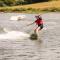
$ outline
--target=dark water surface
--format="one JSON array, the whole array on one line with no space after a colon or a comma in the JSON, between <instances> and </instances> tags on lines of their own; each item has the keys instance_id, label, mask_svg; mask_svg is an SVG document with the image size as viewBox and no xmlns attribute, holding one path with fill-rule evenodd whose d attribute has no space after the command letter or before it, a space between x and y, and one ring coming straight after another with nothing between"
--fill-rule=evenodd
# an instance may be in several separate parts
<instances>
[{"instance_id":1,"label":"dark water surface","mask_svg":"<svg viewBox=\"0 0 60 60\"><path fill-rule=\"evenodd\" d=\"M44 21L44 27L45 27L39 34L39 39L37 40L30 40L29 38L25 39L20 39L12 40L8 39L10 40L4 39L5 40L0 39L0 60L60 60L60 13L44 13L46 14L42 14L42 17ZM10 17L16 15L14 16L19 15L21 14L17 13L0 13L0 27L1 25L0 30L0 34L6 33L3 31L3 28L7 28L11 30L18 31L27 32L25 33L30 33L35 27L35 25L34 25L27 27L23 27L29 23L32 23L30 22L34 21L34 14L23 14L27 16L28 17L21 21L12 21L11 22Z\"/></svg>"}]
</instances>

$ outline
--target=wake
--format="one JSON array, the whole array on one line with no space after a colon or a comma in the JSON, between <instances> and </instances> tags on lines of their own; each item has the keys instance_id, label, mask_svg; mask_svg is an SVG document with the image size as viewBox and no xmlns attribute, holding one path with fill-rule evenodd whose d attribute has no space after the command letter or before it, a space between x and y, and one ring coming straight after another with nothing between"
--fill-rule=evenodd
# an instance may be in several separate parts
<instances>
[{"instance_id":1,"label":"wake","mask_svg":"<svg viewBox=\"0 0 60 60\"><path fill-rule=\"evenodd\" d=\"M4 28L4 31L7 33L0 34L0 39L24 39L30 37L30 35L24 32L16 31L10 31Z\"/></svg>"},{"instance_id":2,"label":"wake","mask_svg":"<svg viewBox=\"0 0 60 60\"><path fill-rule=\"evenodd\" d=\"M26 18L26 16L24 15L19 15L15 16L11 16L10 20L16 21L21 20Z\"/></svg>"}]
</instances>

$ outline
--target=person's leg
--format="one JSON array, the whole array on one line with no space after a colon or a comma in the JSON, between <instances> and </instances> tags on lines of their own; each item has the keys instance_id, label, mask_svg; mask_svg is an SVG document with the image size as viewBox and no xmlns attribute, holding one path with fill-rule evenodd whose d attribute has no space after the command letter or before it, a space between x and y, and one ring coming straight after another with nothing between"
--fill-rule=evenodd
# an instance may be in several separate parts
<instances>
[{"instance_id":1,"label":"person's leg","mask_svg":"<svg viewBox=\"0 0 60 60\"><path fill-rule=\"evenodd\" d=\"M38 34L38 33L40 29L40 27L37 27L34 32L34 33Z\"/></svg>"},{"instance_id":2,"label":"person's leg","mask_svg":"<svg viewBox=\"0 0 60 60\"><path fill-rule=\"evenodd\" d=\"M38 33L42 28L43 30L43 24L39 25L38 26L34 31L34 33Z\"/></svg>"},{"instance_id":3,"label":"person's leg","mask_svg":"<svg viewBox=\"0 0 60 60\"><path fill-rule=\"evenodd\" d=\"M40 28L39 26L36 30L36 33L39 33L40 29Z\"/></svg>"},{"instance_id":4,"label":"person's leg","mask_svg":"<svg viewBox=\"0 0 60 60\"><path fill-rule=\"evenodd\" d=\"M41 24L40 27L39 31L43 29L43 24Z\"/></svg>"},{"instance_id":5,"label":"person's leg","mask_svg":"<svg viewBox=\"0 0 60 60\"><path fill-rule=\"evenodd\" d=\"M38 27L34 30L34 32L35 34Z\"/></svg>"}]
</instances>

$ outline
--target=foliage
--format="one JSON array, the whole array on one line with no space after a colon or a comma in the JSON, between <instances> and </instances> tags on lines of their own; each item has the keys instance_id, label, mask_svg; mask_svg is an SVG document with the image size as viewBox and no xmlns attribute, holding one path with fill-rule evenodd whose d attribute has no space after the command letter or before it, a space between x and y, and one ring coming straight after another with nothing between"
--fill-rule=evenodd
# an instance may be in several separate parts
<instances>
[{"instance_id":1,"label":"foliage","mask_svg":"<svg viewBox=\"0 0 60 60\"><path fill-rule=\"evenodd\" d=\"M18 5L29 4L39 2L51 1L53 0L0 0L0 6L11 6ZM56 0L56 1L57 1L58 0Z\"/></svg>"},{"instance_id":2,"label":"foliage","mask_svg":"<svg viewBox=\"0 0 60 60\"><path fill-rule=\"evenodd\" d=\"M38 9L32 8L28 7L30 8L15 8L3 7L4 8L0 8L0 12L18 12L23 13L21 12L28 13L35 13L48 12L60 12L60 8L56 8L54 7L41 9L39 7Z\"/></svg>"},{"instance_id":3,"label":"foliage","mask_svg":"<svg viewBox=\"0 0 60 60\"><path fill-rule=\"evenodd\" d=\"M0 6L6 6L4 5L8 6L12 6L16 4L16 0L0 0Z\"/></svg>"}]
</instances>

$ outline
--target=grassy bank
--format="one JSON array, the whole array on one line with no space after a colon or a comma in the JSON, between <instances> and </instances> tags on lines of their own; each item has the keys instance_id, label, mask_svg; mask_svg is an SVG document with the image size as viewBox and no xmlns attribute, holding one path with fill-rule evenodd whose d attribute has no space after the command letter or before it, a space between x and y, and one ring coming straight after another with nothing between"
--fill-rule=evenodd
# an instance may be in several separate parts
<instances>
[{"instance_id":1,"label":"grassy bank","mask_svg":"<svg viewBox=\"0 0 60 60\"><path fill-rule=\"evenodd\" d=\"M48 12L54 12L59 11L60 13L60 1L51 1L49 2L39 3L26 5L21 6L17 6L7 7L0 7L0 12L14 12L27 13L35 13Z\"/></svg>"}]
</instances>

